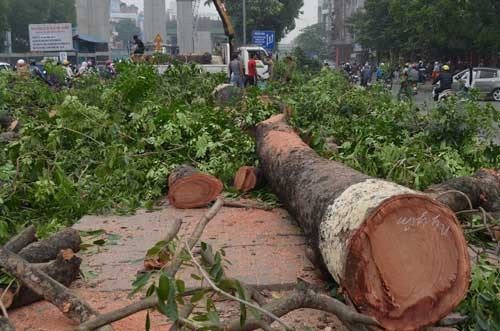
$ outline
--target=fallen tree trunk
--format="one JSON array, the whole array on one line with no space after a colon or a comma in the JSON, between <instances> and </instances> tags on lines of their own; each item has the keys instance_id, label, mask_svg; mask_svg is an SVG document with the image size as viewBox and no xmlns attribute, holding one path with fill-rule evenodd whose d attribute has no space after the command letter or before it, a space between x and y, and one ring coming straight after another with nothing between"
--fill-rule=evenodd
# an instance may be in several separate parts
<instances>
[{"instance_id":1,"label":"fallen tree trunk","mask_svg":"<svg viewBox=\"0 0 500 331\"><path fill-rule=\"evenodd\" d=\"M77 230L71 228L67 228L41 241L35 242L25 247L17 253L28 262L33 263L44 263L56 259L61 250L70 249L74 252L78 252L80 250L81 240L79 233Z\"/></svg>"},{"instance_id":2,"label":"fallen tree trunk","mask_svg":"<svg viewBox=\"0 0 500 331\"><path fill-rule=\"evenodd\" d=\"M223 183L218 179L210 175L201 173L195 168L189 165L183 165L172 172L168 180L169 190L168 197L170 202L174 207L182 209L199 208L204 207L216 200L218 195L223 191Z\"/></svg>"},{"instance_id":3,"label":"fallen tree trunk","mask_svg":"<svg viewBox=\"0 0 500 331\"><path fill-rule=\"evenodd\" d=\"M433 324L447 315L465 296L470 278L470 267L466 242L454 213L449 209L426 195L386 181L371 178L344 165L321 158L298 137L283 115L279 115L257 125L257 151L264 174L286 208L299 223L329 272L340 285L359 311L376 318L385 329L403 331L417 330Z\"/></svg>"},{"instance_id":4,"label":"fallen tree trunk","mask_svg":"<svg viewBox=\"0 0 500 331\"><path fill-rule=\"evenodd\" d=\"M35 264L33 265L56 281L67 287L75 280L78 278L81 263L81 259L75 255L71 249L61 251L55 260L48 263L40 264ZM13 302L10 308L16 308L28 305L30 304L44 299L42 295L39 295L28 287L22 286L15 297Z\"/></svg>"},{"instance_id":5,"label":"fallen tree trunk","mask_svg":"<svg viewBox=\"0 0 500 331\"><path fill-rule=\"evenodd\" d=\"M244 166L239 169L235 175L234 182L234 187L237 191L244 192L249 192L255 189L260 186L263 182L263 176L261 171L257 168L249 166Z\"/></svg>"},{"instance_id":6,"label":"fallen tree trunk","mask_svg":"<svg viewBox=\"0 0 500 331\"><path fill-rule=\"evenodd\" d=\"M444 204L450 207L455 212L482 207L487 211L494 212L500 212L500 171L491 169L481 169L475 175L468 177L462 177L453 179L438 185L431 186L426 192ZM462 192L464 195L458 194L454 191ZM469 201L473 205L469 206Z\"/></svg>"}]
</instances>

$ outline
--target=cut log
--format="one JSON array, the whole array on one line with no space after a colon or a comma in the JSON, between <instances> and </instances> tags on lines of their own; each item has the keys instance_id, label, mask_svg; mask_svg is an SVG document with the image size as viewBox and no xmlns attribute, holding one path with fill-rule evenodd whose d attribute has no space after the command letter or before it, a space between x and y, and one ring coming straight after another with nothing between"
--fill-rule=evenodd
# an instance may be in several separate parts
<instances>
[{"instance_id":1,"label":"cut log","mask_svg":"<svg viewBox=\"0 0 500 331\"><path fill-rule=\"evenodd\" d=\"M286 208L301 226L326 268L360 312L376 318L386 330L404 331L419 330L435 323L450 313L466 294L470 278L470 266L466 242L456 217L450 209L422 193L385 181L371 178L342 164L321 158L298 137L283 115L278 115L257 125L257 152L261 162L261 168L274 191Z\"/></svg>"},{"instance_id":2,"label":"cut log","mask_svg":"<svg viewBox=\"0 0 500 331\"><path fill-rule=\"evenodd\" d=\"M10 239L4 246L4 248L9 250L12 252L17 253L30 244L36 241L37 240L36 235L36 230L34 226L30 226L17 235Z\"/></svg>"},{"instance_id":3,"label":"cut log","mask_svg":"<svg viewBox=\"0 0 500 331\"><path fill-rule=\"evenodd\" d=\"M50 277L34 265L29 263L24 259L18 255L9 251L2 247L0 250L0 266L4 268L6 272L11 274L23 282L24 285L30 288L39 295L43 295L45 299L53 304L69 318L79 323L85 322L99 315L99 313L72 291ZM111 325L98 329L104 331L112 330Z\"/></svg>"},{"instance_id":4,"label":"cut log","mask_svg":"<svg viewBox=\"0 0 500 331\"><path fill-rule=\"evenodd\" d=\"M490 212L500 212L500 170L481 169L474 175L470 177L462 177L453 179L438 185L431 186L426 192L433 196L438 200L448 206L456 212L470 209L469 202L464 196L452 191L458 191L464 193L469 199L472 204L472 208L476 208L481 207Z\"/></svg>"},{"instance_id":5,"label":"cut log","mask_svg":"<svg viewBox=\"0 0 500 331\"><path fill-rule=\"evenodd\" d=\"M74 252L78 252L80 249L81 239L78 231L71 228L67 228L52 236L40 241L31 244L19 251L19 255L27 261L31 263L44 263L53 260L57 257L61 250L70 249Z\"/></svg>"},{"instance_id":6,"label":"cut log","mask_svg":"<svg viewBox=\"0 0 500 331\"><path fill-rule=\"evenodd\" d=\"M169 177L168 183L170 188L169 190L168 197L170 202L174 207L182 209L199 208L204 207L216 200L218 195L223 191L223 183L218 179L210 175L201 173L194 167L187 165L183 165L175 170Z\"/></svg>"},{"instance_id":7,"label":"cut log","mask_svg":"<svg viewBox=\"0 0 500 331\"><path fill-rule=\"evenodd\" d=\"M237 191L244 192L249 192L259 187L263 183L263 179L262 172L257 168L249 166L244 166L239 169L235 175L234 182L234 187Z\"/></svg>"},{"instance_id":8,"label":"cut log","mask_svg":"<svg viewBox=\"0 0 500 331\"><path fill-rule=\"evenodd\" d=\"M56 281L67 287L79 277L80 266L81 264L81 259L75 255L71 249L67 249L60 252L60 253L55 260L48 263L40 264L35 264L33 265ZM28 287L22 285L10 308L16 308L28 305L38 301L43 300L43 296L39 295Z\"/></svg>"}]
</instances>

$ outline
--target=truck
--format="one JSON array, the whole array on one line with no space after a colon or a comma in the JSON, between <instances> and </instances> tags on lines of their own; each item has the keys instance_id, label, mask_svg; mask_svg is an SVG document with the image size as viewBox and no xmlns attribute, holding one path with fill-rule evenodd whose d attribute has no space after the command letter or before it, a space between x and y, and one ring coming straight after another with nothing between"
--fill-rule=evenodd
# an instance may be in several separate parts
<instances>
[{"instance_id":1,"label":"truck","mask_svg":"<svg viewBox=\"0 0 500 331\"><path fill-rule=\"evenodd\" d=\"M222 72L227 73L229 78L229 64L231 60L231 55L237 53L239 56L244 68L244 74L248 76L248 62L253 55L257 55L257 73L260 79L267 80L270 75L268 65L265 64L265 60L269 55L265 49L259 46L242 46L235 50L235 29L223 3L222 0L212 0L213 3L222 21L225 34L228 39L228 43L221 45L221 57L214 57L216 60L209 64L202 65L203 69L211 73L217 73ZM159 66L158 70L162 73L169 67L167 66Z\"/></svg>"},{"instance_id":2,"label":"truck","mask_svg":"<svg viewBox=\"0 0 500 331\"><path fill-rule=\"evenodd\" d=\"M265 64L265 60L269 55L265 49L259 46L244 46L237 49L238 54L243 65L245 75L248 75L248 62L253 55L257 55L257 73L261 79L266 80L269 78L269 67ZM211 64L204 64L200 65L204 70L210 73L227 73L229 79L229 64L231 59L230 52L231 48L229 44L223 44L221 47L222 56L214 56ZM169 66L167 65L158 65L157 68L160 73L165 72Z\"/></svg>"}]
</instances>

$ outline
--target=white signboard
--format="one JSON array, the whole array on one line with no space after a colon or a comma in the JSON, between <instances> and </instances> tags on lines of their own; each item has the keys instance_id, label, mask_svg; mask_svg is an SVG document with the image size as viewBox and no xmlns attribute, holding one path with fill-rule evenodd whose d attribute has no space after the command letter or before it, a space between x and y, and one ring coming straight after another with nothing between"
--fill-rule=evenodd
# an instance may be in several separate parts
<instances>
[{"instance_id":1,"label":"white signboard","mask_svg":"<svg viewBox=\"0 0 500 331\"><path fill-rule=\"evenodd\" d=\"M30 24L29 27L30 47L32 52L60 51L71 50L73 49L72 32L72 27L70 23L61 23L59 24Z\"/></svg>"},{"instance_id":2,"label":"white signboard","mask_svg":"<svg viewBox=\"0 0 500 331\"><path fill-rule=\"evenodd\" d=\"M68 60L68 56L67 52L59 52L59 61L62 63Z\"/></svg>"}]
</instances>

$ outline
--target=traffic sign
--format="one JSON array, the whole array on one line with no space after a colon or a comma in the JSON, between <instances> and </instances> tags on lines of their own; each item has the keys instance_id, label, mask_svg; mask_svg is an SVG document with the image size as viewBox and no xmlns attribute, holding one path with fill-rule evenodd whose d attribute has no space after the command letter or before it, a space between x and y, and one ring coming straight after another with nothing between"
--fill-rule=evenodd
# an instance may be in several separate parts
<instances>
[{"instance_id":1,"label":"traffic sign","mask_svg":"<svg viewBox=\"0 0 500 331\"><path fill-rule=\"evenodd\" d=\"M275 32L273 31L265 31L257 30L252 32L252 43L255 45L260 46L266 49L266 50L273 51L275 48Z\"/></svg>"}]
</instances>

